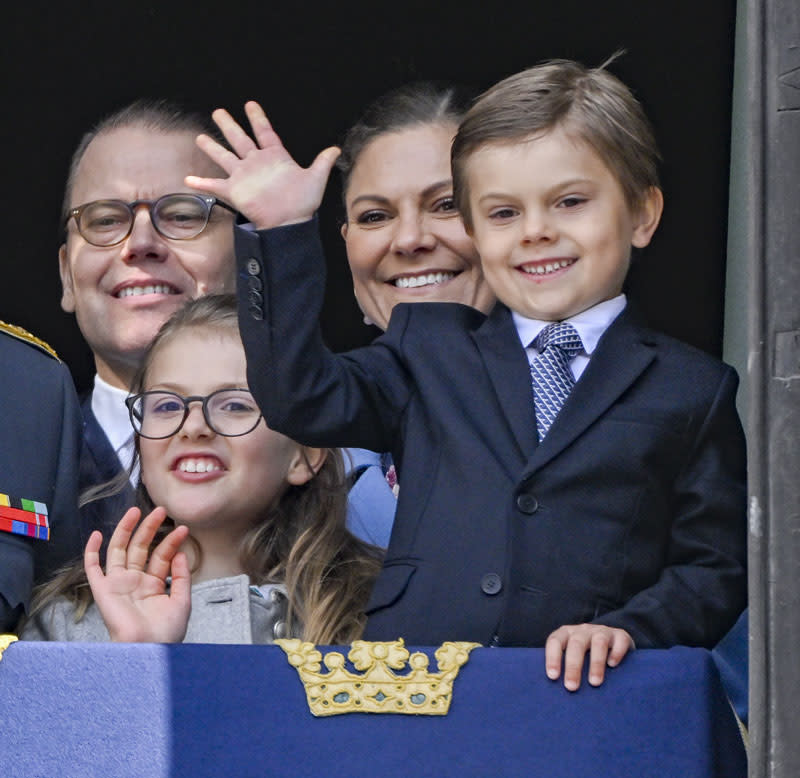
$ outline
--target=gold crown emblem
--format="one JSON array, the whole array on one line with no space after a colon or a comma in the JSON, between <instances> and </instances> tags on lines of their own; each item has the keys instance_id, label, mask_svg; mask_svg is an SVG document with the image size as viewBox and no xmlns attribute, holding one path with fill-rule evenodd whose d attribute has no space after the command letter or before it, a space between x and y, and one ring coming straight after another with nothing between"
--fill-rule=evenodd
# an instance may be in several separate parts
<instances>
[{"instance_id":1,"label":"gold crown emblem","mask_svg":"<svg viewBox=\"0 0 800 778\"><path fill-rule=\"evenodd\" d=\"M0 659L1 661L4 652L12 643L17 641L18 639L17 635L4 633L5 634L0 634Z\"/></svg>"},{"instance_id":2,"label":"gold crown emblem","mask_svg":"<svg viewBox=\"0 0 800 778\"><path fill-rule=\"evenodd\" d=\"M296 668L305 688L310 712L317 717L356 712L444 715L448 712L452 697L454 681L460 669L468 660L470 651L481 644L468 642L445 642L434 654L438 667L438 672L428 672L429 657L421 652L409 653L402 639L389 642L354 641L346 657L359 673L348 671L343 653L331 652L323 656L314 644L296 639L280 639L275 641L286 653L290 664ZM321 662L328 669L321 673Z\"/></svg>"}]
</instances>

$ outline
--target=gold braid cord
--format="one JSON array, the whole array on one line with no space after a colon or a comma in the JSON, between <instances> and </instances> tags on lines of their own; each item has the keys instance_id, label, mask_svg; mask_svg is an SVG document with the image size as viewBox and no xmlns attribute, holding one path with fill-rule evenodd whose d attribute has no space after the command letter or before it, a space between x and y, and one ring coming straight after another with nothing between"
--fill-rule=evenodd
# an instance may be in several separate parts
<instances>
[{"instance_id":1,"label":"gold braid cord","mask_svg":"<svg viewBox=\"0 0 800 778\"><path fill-rule=\"evenodd\" d=\"M58 360L61 361L55 350L47 343L21 327L0 321L0 331L36 347Z\"/></svg>"},{"instance_id":2,"label":"gold braid cord","mask_svg":"<svg viewBox=\"0 0 800 778\"><path fill-rule=\"evenodd\" d=\"M1 661L4 652L12 643L18 641L18 636L11 634L0 634L0 659Z\"/></svg>"},{"instance_id":3,"label":"gold braid cord","mask_svg":"<svg viewBox=\"0 0 800 778\"><path fill-rule=\"evenodd\" d=\"M314 644L296 639L280 639L275 641L286 653L290 664L296 668L305 688L310 712L317 717L356 712L443 715L447 714L452 698L454 681L460 669L468 660L471 650L481 644L466 642L445 642L435 653L438 672L428 672L429 657L421 652L409 653L402 639L389 642L354 641L346 657L359 673L348 671L343 653L331 652L323 656ZM323 662L328 672L320 672Z\"/></svg>"}]
</instances>

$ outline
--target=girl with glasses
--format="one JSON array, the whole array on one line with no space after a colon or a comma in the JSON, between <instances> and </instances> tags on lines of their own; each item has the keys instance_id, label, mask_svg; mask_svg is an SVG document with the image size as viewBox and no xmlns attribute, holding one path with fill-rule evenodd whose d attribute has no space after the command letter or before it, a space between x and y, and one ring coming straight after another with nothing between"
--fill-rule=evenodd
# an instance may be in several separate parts
<instances>
[{"instance_id":1,"label":"girl with glasses","mask_svg":"<svg viewBox=\"0 0 800 778\"><path fill-rule=\"evenodd\" d=\"M296 636L319 643L346 643L359 636L364 622L363 611L372 582L379 569L379 551L354 538L345 528L346 489L340 451L305 447L268 428L247 388L244 351L239 337L234 298L211 295L189 303L164 325L148 350L128 403L135 431L140 477L138 504L122 517L107 546L104 566L101 559L102 535L96 530L88 539L82 565L74 565L40 590L22 635L24 639L150 642L270 643L277 637Z\"/></svg>"}]
</instances>

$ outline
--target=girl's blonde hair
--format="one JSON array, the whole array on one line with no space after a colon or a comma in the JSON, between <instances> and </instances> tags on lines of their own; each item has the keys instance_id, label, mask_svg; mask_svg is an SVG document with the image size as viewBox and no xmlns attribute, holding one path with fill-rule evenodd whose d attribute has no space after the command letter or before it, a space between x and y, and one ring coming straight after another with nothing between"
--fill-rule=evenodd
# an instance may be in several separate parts
<instances>
[{"instance_id":1,"label":"girl's blonde hair","mask_svg":"<svg viewBox=\"0 0 800 778\"><path fill-rule=\"evenodd\" d=\"M347 483L341 450L331 448L314 475L303 485L289 485L246 534L241 544L240 559L243 569L253 584L282 583L287 587L289 605L288 629L300 632L303 639L322 644L347 643L360 636L365 622L364 610L372 584L381 567L381 551L357 539L346 529ZM147 350L131 388L134 394L145 390L150 365L159 349L188 329L213 330L239 339L235 296L229 295L208 295L189 302L164 324ZM56 597L65 596L75 604L77 622L92 602L92 597L81 561L60 572L55 578L37 589L31 611L31 618ZM145 515L155 507L141 481L137 491L137 504ZM93 491L89 500L108 495L108 489ZM173 524L168 517L164 531L154 541L154 545ZM116 478L108 488L119 486Z\"/></svg>"}]
</instances>

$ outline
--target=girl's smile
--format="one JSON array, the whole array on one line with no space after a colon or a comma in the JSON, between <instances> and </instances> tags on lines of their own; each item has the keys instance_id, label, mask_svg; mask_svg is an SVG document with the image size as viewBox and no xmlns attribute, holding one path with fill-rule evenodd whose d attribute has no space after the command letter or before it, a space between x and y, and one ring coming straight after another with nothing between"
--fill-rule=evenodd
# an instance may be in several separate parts
<instances>
[{"instance_id":1,"label":"girl's smile","mask_svg":"<svg viewBox=\"0 0 800 778\"><path fill-rule=\"evenodd\" d=\"M189 525L193 533L223 528L230 533L243 533L260 519L292 481L307 472L300 446L284 436L269 429L262 419L251 432L233 437L219 434L209 427L200 402L194 400L178 433L163 439L139 438L142 478L153 503L164 506L175 522ZM247 386L244 350L235 331L187 328L161 344L155 353L147 372L145 389L169 391L181 396L206 396L221 389L243 388Z\"/></svg>"}]
</instances>

